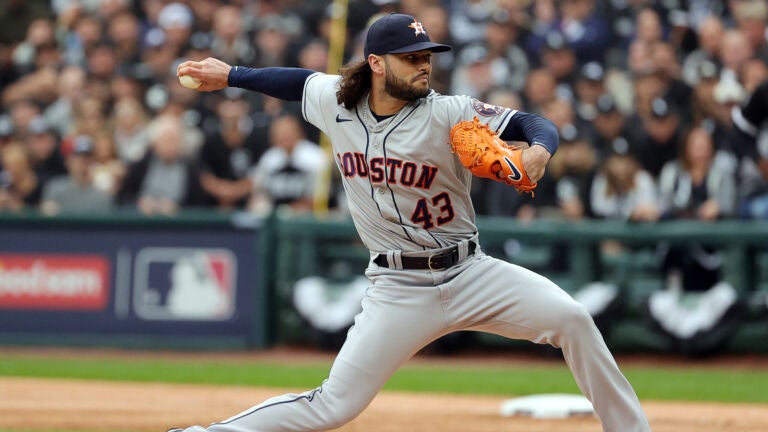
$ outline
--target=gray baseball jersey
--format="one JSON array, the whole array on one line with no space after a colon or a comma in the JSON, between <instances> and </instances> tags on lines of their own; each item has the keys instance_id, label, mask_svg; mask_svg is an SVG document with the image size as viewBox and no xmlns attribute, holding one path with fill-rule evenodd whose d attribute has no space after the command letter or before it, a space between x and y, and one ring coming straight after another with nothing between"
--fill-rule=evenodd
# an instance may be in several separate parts
<instances>
[{"instance_id":1,"label":"gray baseball jersey","mask_svg":"<svg viewBox=\"0 0 768 432\"><path fill-rule=\"evenodd\" d=\"M352 420L368 405L395 370L429 342L457 330L476 330L560 347L580 389L593 404L606 432L647 432L651 430L632 387L622 375L586 309L548 279L522 267L485 255L477 244L475 217L469 194L471 175L451 152L447 137L453 124L476 117L496 131L506 127L516 110L488 105L468 97L431 94L405 106L395 115L377 123L365 100L350 110L338 105L335 96L340 77L316 73L306 79L302 103L304 117L330 136L337 165L341 173L354 222L362 240L371 251L371 261L365 273L370 283L356 319L323 385L306 393L279 395L208 428L190 427L185 432L265 432L316 431L336 428ZM431 259L449 251L457 257L453 264L435 270Z\"/></svg>"},{"instance_id":2,"label":"gray baseball jersey","mask_svg":"<svg viewBox=\"0 0 768 432\"><path fill-rule=\"evenodd\" d=\"M517 111L486 104L466 96L443 96L434 92L407 105L395 115L379 122L373 117L366 97L355 107L348 109L338 105L336 99L339 76L317 73L306 80L302 110L305 118L329 136L333 146L334 157L342 177L352 217L362 241L372 251L401 250L405 252L446 247L476 235L475 216L469 193L472 176L451 151L448 136L453 124L476 117L495 130L502 130Z\"/></svg>"}]
</instances>

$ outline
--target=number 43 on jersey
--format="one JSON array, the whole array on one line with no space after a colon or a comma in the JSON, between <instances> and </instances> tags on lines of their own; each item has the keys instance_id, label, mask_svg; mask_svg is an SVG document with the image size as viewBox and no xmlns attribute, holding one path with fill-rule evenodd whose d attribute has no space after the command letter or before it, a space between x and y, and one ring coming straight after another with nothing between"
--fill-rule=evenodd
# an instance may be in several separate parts
<instances>
[{"instance_id":1,"label":"number 43 on jersey","mask_svg":"<svg viewBox=\"0 0 768 432\"><path fill-rule=\"evenodd\" d=\"M450 196L447 192L443 192L429 199L424 197L418 200L415 208L410 219L413 223L421 225L424 229L430 229L436 225L439 226L449 222L454 218L454 212L450 198Z\"/></svg>"}]
</instances>

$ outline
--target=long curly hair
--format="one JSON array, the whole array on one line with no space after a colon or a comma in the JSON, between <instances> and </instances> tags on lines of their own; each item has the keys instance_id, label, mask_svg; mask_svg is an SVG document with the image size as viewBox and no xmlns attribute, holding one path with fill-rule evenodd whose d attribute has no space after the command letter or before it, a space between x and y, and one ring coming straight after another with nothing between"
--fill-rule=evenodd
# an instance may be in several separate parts
<instances>
[{"instance_id":1,"label":"long curly hair","mask_svg":"<svg viewBox=\"0 0 768 432\"><path fill-rule=\"evenodd\" d=\"M372 71L366 59L361 61L349 62L338 70L342 78L340 83L340 87L336 94L338 103L348 109L354 108L371 88L371 77Z\"/></svg>"}]
</instances>

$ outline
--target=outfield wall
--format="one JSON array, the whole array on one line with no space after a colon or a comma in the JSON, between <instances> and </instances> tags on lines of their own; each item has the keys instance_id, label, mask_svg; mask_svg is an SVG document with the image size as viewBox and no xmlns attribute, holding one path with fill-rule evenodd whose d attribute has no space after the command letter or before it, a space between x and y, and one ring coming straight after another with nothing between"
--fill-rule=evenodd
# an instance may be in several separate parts
<instances>
[{"instance_id":1,"label":"outfield wall","mask_svg":"<svg viewBox=\"0 0 768 432\"><path fill-rule=\"evenodd\" d=\"M231 218L206 212L198 214L191 212L177 218L146 218L133 214L116 215L109 218L82 217L50 218L31 215L4 216L0 221L0 342L18 344L100 345L150 347L206 347L241 348L266 346L266 289L260 282L262 269L258 247L261 231L258 225L234 226Z\"/></svg>"},{"instance_id":2,"label":"outfield wall","mask_svg":"<svg viewBox=\"0 0 768 432\"><path fill-rule=\"evenodd\" d=\"M362 275L369 257L349 220L279 217L265 219L201 211L187 212L174 218L119 214L108 217L49 218L33 214L0 215L0 344L94 345L186 348L256 349L282 343L319 345L331 348L343 338L343 332L319 331L311 320L296 310L294 295L298 281L321 280L328 302L314 306L331 308L347 283ZM614 349L632 351L672 351L672 344L647 320L646 303L649 294L664 287L655 250L660 243L681 244L697 242L722 248L725 259L725 278L737 289L744 314L723 350L768 352L768 320L765 298L768 288L768 222L730 221L703 224L686 221L644 224L586 221L579 222L541 221L523 224L507 219L479 218L481 247L489 254L525 266L552 278L571 294L593 280L614 283L619 289L623 307L603 335ZM461 340L461 345L517 345L494 337L479 335ZM607 241L621 247L604 248Z\"/></svg>"}]
</instances>

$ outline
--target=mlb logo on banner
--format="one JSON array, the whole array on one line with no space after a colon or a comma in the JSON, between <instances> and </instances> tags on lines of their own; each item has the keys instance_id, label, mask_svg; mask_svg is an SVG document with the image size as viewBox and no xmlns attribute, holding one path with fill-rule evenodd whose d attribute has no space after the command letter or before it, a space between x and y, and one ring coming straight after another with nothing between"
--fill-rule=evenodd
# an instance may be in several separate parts
<instances>
[{"instance_id":1,"label":"mlb logo on banner","mask_svg":"<svg viewBox=\"0 0 768 432\"><path fill-rule=\"evenodd\" d=\"M94 255L18 254L0 254L0 309L28 309L97 311L106 309L109 296L109 262L105 257Z\"/></svg>"},{"instance_id":2,"label":"mlb logo on banner","mask_svg":"<svg viewBox=\"0 0 768 432\"><path fill-rule=\"evenodd\" d=\"M199 248L170 248L151 247L142 249L137 253L134 271L133 305L135 313L141 318L147 320L185 320L222 321L230 319L234 313L236 286L235 287L236 261L235 255L229 249Z\"/></svg>"}]
</instances>

